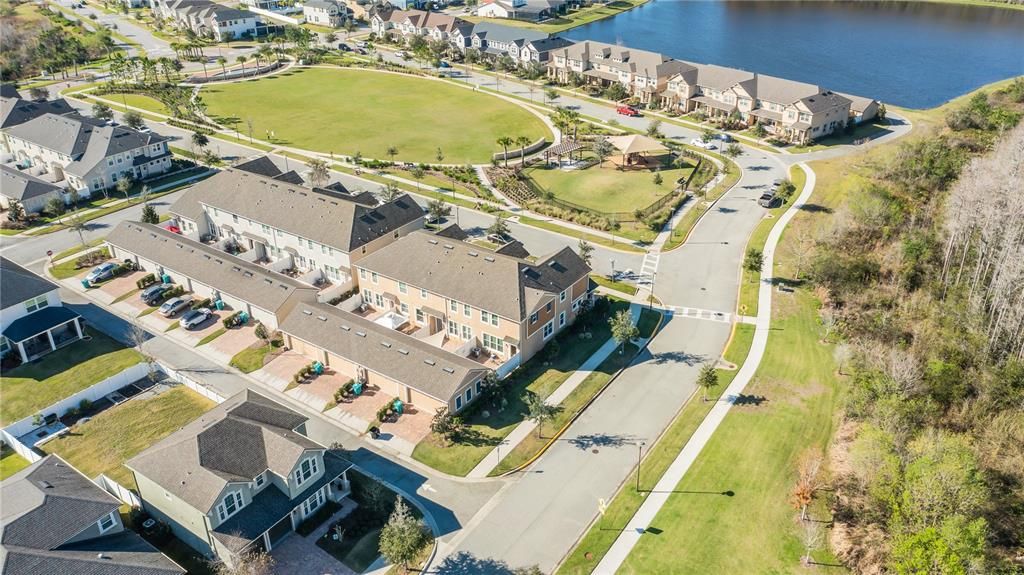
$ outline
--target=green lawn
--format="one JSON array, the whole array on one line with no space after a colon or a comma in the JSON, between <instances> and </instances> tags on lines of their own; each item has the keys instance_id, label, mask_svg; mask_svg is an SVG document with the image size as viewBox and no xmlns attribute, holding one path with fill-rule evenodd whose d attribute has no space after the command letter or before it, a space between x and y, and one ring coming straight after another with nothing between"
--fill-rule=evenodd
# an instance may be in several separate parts
<instances>
[{"instance_id":1,"label":"green lawn","mask_svg":"<svg viewBox=\"0 0 1024 575\"><path fill-rule=\"evenodd\" d=\"M650 488L664 473L712 407L714 402L733 379L737 371L718 369L719 385L708 392L708 402L701 401L699 397L688 402L660 438L645 452L642 467L643 486ZM613 543L619 533L618 529L601 527L625 525L644 501L642 494L636 493L633 482L626 482L623 487L610 502L601 525L591 527L565 560L557 572L560 575L589 575ZM724 356L725 360L734 363L741 363L749 351L755 327L740 323Z\"/></svg>"},{"instance_id":2,"label":"green lawn","mask_svg":"<svg viewBox=\"0 0 1024 575\"><path fill-rule=\"evenodd\" d=\"M92 337L92 341L79 341L43 357L35 362L5 371L0 381L0 424L7 424L32 415L39 410L122 371L143 359L135 350L126 348L112 339L93 330L88 330Z\"/></svg>"},{"instance_id":3,"label":"green lawn","mask_svg":"<svg viewBox=\"0 0 1024 575\"><path fill-rule=\"evenodd\" d=\"M852 144L856 140L867 138L878 138L892 131L883 124L874 122L857 126L851 134L844 131L840 133L821 138L808 145L791 146L788 150L793 153L801 153L817 151L827 149L833 146Z\"/></svg>"},{"instance_id":4,"label":"green lawn","mask_svg":"<svg viewBox=\"0 0 1024 575\"><path fill-rule=\"evenodd\" d=\"M55 254L51 259L55 261L76 254L89 248L95 247L104 243L105 238L96 238L91 240L84 245L80 244Z\"/></svg>"},{"instance_id":5,"label":"green lawn","mask_svg":"<svg viewBox=\"0 0 1024 575\"><path fill-rule=\"evenodd\" d=\"M277 347L283 345L282 341L278 339L269 344L253 346L243 350L236 354L230 361L230 365L237 368L244 373L250 373L263 367L266 361L266 356L272 352Z\"/></svg>"},{"instance_id":6,"label":"green lawn","mask_svg":"<svg viewBox=\"0 0 1024 575\"><path fill-rule=\"evenodd\" d=\"M13 475L25 467L29 466L29 462L5 445L0 448L0 482Z\"/></svg>"},{"instance_id":7,"label":"green lawn","mask_svg":"<svg viewBox=\"0 0 1024 575\"><path fill-rule=\"evenodd\" d=\"M168 115L169 111L165 105L155 98L141 94L107 94L102 97L106 99L127 104L127 106L141 109L159 114Z\"/></svg>"},{"instance_id":8,"label":"green lawn","mask_svg":"<svg viewBox=\"0 0 1024 575\"><path fill-rule=\"evenodd\" d=\"M448 163L489 163L492 152L501 151L495 140L501 137L551 138L551 133L539 118L516 105L448 83L405 75L367 70L317 68L285 73L255 80L203 88L202 95L210 114L223 124L237 119L239 131L248 131L246 120L252 118L254 136L265 138L267 130L275 131L274 143L336 154L353 154L358 151L367 158L390 159L386 152L391 145L397 148L396 161L435 161L437 148L441 147Z\"/></svg>"},{"instance_id":9,"label":"green lawn","mask_svg":"<svg viewBox=\"0 0 1024 575\"><path fill-rule=\"evenodd\" d=\"M796 478L796 461L806 449L824 450L831 436L841 395L832 357L832 346L822 344L816 302L811 293L801 290L792 295L779 297L774 307L773 331L760 367L743 394L751 399L746 405L735 405L676 489L683 492L669 499L650 525L662 531L641 538L619 573L780 573L800 570L799 559L803 551L795 511L787 500ZM824 550L814 554L817 561L836 563ZM831 520L828 515L818 510L816 519ZM733 497L707 494L733 491Z\"/></svg>"},{"instance_id":10,"label":"green lawn","mask_svg":"<svg viewBox=\"0 0 1024 575\"><path fill-rule=\"evenodd\" d=\"M596 5L579 9L563 17L554 18L541 23L537 23L508 19L483 18L471 16L462 18L474 22L481 22L485 21L498 23L503 25L530 28L551 34L555 34L579 26L614 16L620 13L641 5L649 0L617 0L604 5Z\"/></svg>"},{"instance_id":11,"label":"green lawn","mask_svg":"<svg viewBox=\"0 0 1024 575\"><path fill-rule=\"evenodd\" d=\"M198 347L207 344L225 333L226 333L227 329L222 327L211 333L205 337L200 340L194 347Z\"/></svg>"},{"instance_id":12,"label":"green lawn","mask_svg":"<svg viewBox=\"0 0 1024 575\"><path fill-rule=\"evenodd\" d=\"M609 279L605 276L598 274L591 274L591 279L600 286L630 295L635 295L638 291L637 285Z\"/></svg>"},{"instance_id":13,"label":"green lawn","mask_svg":"<svg viewBox=\"0 0 1024 575\"><path fill-rule=\"evenodd\" d=\"M607 318L594 317L591 323L592 338L586 339L579 338L572 329L565 335L555 339L560 342L560 353L545 367L545 350L539 353L505 381L507 405L502 411L492 410L489 417L484 417L481 408L471 410L465 417L467 428L458 442L448 445L440 438L433 434L429 435L416 446L412 456L419 461L443 472L464 477L505 437L520 423L524 420L526 411L523 395L527 390L545 398L574 373L611 335ZM620 300L614 300L608 312L608 318L619 310L628 308L628 303Z\"/></svg>"},{"instance_id":14,"label":"green lawn","mask_svg":"<svg viewBox=\"0 0 1024 575\"><path fill-rule=\"evenodd\" d=\"M615 157L604 162L603 166L594 165L583 170L563 170L555 168L529 168L525 173L543 190L551 193L557 199L573 203L598 212L609 213L623 212L631 214L634 210L644 208L672 191L676 182L683 180L692 172L692 165L684 168L659 169L663 182L659 185L654 183L655 170L619 171L613 161L618 162L621 158Z\"/></svg>"},{"instance_id":15,"label":"green lawn","mask_svg":"<svg viewBox=\"0 0 1024 575\"><path fill-rule=\"evenodd\" d=\"M101 412L88 421L74 426L71 432L42 445L41 449L47 453L57 454L74 466L89 478L94 478L102 473L126 487L134 489L135 485L130 471L123 466L124 462L200 416L213 407L215 403L183 386L179 386L153 397L134 399Z\"/></svg>"},{"instance_id":16,"label":"green lawn","mask_svg":"<svg viewBox=\"0 0 1024 575\"><path fill-rule=\"evenodd\" d=\"M78 258L73 258L56 265L50 267L50 273L57 279L66 279L75 276L88 270L92 266L77 268L77 262ZM109 251L105 247L98 250L106 253L109 257ZM79 246L80 250L84 250L89 248Z\"/></svg>"}]
</instances>

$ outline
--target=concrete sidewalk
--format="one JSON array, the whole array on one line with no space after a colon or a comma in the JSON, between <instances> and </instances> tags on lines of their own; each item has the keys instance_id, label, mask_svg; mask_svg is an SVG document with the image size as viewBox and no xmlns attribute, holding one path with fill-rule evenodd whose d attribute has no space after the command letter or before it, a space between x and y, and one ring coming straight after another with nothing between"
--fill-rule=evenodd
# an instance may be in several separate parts
<instances>
[{"instance_id":1,"label":"concrete sidewalk","mask_svg":"<svg viewBox=\"0 0 1024 575\"><path fill-rule=\"evenodd\" d=\"M623 564L684 476L727 415L733 404L754 376L765 351L770 330L772 291L774 287L772 276L774 251L787 224L812 195L815 184L815 174L807 165L801 164L808 176L805 188L801 195L783 215L769 233L764 249L765 271L759 290L759 306L752 346L748 355L736 376L722 395L722 399L714 406L668 469L652 490L638 511L629 522L593 573L602 575L615 573Z\"/></svg>"},{"instance_id":2,"label":"concrete sidewalk","mask_svg":"<svg viewBox=\"0 0 1024 575\"><path fill-rule=\"evenodd\" d=\"M607 357L617 349L619 344L611 337L564 382L549 396L545 400L546 405L559 405L588 377L599 367ZM466 476L470 478L484 478L521 442L537 427L535 422L527 420L521 423ZM631 303L630 311L634 325L638 323L643 307L637 303Z\"/></svg>"}]
</instances>

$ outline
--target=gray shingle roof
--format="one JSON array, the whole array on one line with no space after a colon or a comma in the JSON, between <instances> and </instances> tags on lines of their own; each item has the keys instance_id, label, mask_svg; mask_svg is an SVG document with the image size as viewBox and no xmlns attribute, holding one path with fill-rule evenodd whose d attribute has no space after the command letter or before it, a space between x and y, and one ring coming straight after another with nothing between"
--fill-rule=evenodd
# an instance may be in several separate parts
<instances>
[{"instance_id":1,"label":"gray shingle roof","mask_svg":"<svg viewBox=\"0 0 1024 575\"><path fill-rule=\"evenodd\" d=\"M487 41L492 42L537 41L548 38L549 34L520 27L515 27L489 22L483 22L475 25L472 30L472 36L480 36Z\"/></svg>"},{"instance_id":2,"label":"gray shingle roof","mask_svg":"<svg viewBox=\"0 0 1024 575\"><path fill-rule=\"evenodd\" d=\"M61 187L38 178L30 174L6 165L0 165L0 192L3 196L23 202L37 197L64 191Z\"/></svg>"},{"instance_id":3,"label":"gray shingle roof","mask_svg":"<svg viewBox=\"0 0 1024 575\"><path fill-rule=\"evenodd\" d=\"M561 50L559 54L574 60L588 61L594 63L599 63L617 70L626 71L648 77L668 77L688 70L692 67L684 62L672 59L662 54L610 44L592 41L585 41L575 43Z\"/></svg>"},{"instance_id":4,"label":"gray shingle roof","mask_svg":"<svg viewBox=\"0 0 1024 575\"><path fill-rule=\"evenodd\" d=\"M408 195L404 193L394 201L374 207L363 205L336 194L325 194L312 189L275 180L236 169L229 168L196 184L170 208L171 212L195 220L198 213L194 204L205 204L303 237L348 253L373 240L386 235L422 217L425 211Z\"/></svg>"},{"instance_id":5,"label":"gray shingle roof","mask_svg":"<svg viewBox=\"0 0 1024 575\"><path fill-rule=\"evenodd\" d=\"M546 298L567 288L590 272L589 267L568 247L536 263L519 258L490 252L468 243L438 237L427 232L417 231L362 258L356 265L376 272L384 276L410 284L519 322L537 309Z\"/></svg>"},{"instance_id":6,"label":"gray shingle roof","mask_svg":"<svg viewBox=\"0 0 1024 575\"><path fill-rule=\"evenodd\" d=\"M30 299L57 289L57 285L4 257L0 257L0 308L5 309L14 305L20 304Z\"/></svg>"},{"instance_id":7,"label":"gray shingle roof","mask_svg":"<svg viewBox=\"0 0 1024 575\"><path fill-rule=\"evenodd\" d=\"M119 507L121 502L105 492L57 456L51 455L0 483L0 498L3 504L0 520L2 552L0 558L4 575L153 575L182 574L184 570L165 557L135 534L127 531L68 544L67 542Z\"/></svg>"},{"instance_id":8,"label":"gray shingle roof","mask_svg":"<svg viewBox=\"0 0 1024 575\"><path fill-rule=\"evenodd\" d=\"M7 128L27 121L49 113L61 115L71 113L75 111L65 100L59 99L42 102L26 100L19 97L5 95L0 100L0 128Z\"/></svg>"},{"instance_id":9,"label":"gray shingle roof","mask_svg":"<svg viewBox=\"0 0 1024 575\"><path fill-rule=\"evenodd\" d=\"M280 325L280 330L391 379L400 382L436 399L446 402L463 386L483 376L487 371L479 363L443 350L425 342L334 307L322 304L302 304L293 309Z\"/></svg>"},{"instance_id":10,"label":"gray shingle roof","mask_svg":"<svg viewBox=\"0 0 1024 575\"><path fill-rule=\"evenodd\" d=\"M307 418L256 392L248 390L228 399L199 418L128 461L125 465L205 513L215 504L224 487L230 482L247 482L268 469L279 475L287 476L304 452L325 448L293 430L304 422Z\"/></svg>"},{"instance_id":11,"label":"gray shingle roof","mask_svg":"<svg viewBox=\"0 0 1024 575\"><path fill-rule=\"evenodd\" d=\"M108 157L165 141L167 137L151 132L141 132L122 126L100 126L93 129L83 154L64 169L70 173L83 176L94 168ZM145 157L146 161L150 161L160 156L146 154L136 158Z\"/></svg>"},{"instance_id":12,"label":"gray shingle roof","mask_svg":"<svg viewBox=\"0 0 1024 575\"><path fill-rule=\"evenodd\" d=\"M105 238L108 243L146 259L154 261L167 268L224 293L241 299L269 312L276 312L293 296L300 298L315 296L316 288L231 255L216 248L189 239L159 226L137 222L123 221Z\"/></svg>"}]
</instances>

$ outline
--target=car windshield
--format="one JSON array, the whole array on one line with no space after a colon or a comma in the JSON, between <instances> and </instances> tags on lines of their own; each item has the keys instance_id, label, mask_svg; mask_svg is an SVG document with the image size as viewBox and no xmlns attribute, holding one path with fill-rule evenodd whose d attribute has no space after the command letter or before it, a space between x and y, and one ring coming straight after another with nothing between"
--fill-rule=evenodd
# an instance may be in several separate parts
<instances>
[{"instance_id":1,"label":"car windshield","mask_svg":"<svg viewBox=\"0 0 1024 575\"><path fill-rule=\"evenodd\" d=\"M190 310L184 314L183 319L187 321L195 318L202 314L195 310Z\"/></svg>"}]
</instances>

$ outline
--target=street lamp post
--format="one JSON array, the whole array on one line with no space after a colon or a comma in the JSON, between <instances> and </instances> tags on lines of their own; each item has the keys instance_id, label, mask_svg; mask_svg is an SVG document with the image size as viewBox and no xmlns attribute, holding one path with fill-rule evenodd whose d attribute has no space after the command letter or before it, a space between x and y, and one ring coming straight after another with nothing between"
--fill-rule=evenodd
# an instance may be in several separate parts
<instances>
[{"instance_id":1,"label":"street lamp post","mask_svg":"<svg viewBox=\"0 0 1024 575\"><path fill-rule=\"evenodd\" d=\"M656 272L651 272L651 283L650 294L648 300L649 306L648 310L652 310L653 308L654 290L655 288Z\"/></svg>"},{"instance_id":2,"label":"street lamp post","mask_svg":"<svg viewBox=\"0 0 1024 575\"><path fill-rule=\"evenodd\" d=\"M640 493L640 478L642 455L642 449L645 445L645 441L641 441L637 443L638 451L638 460L636 476L636 492Z\"/></svg>"}]
</instances>

